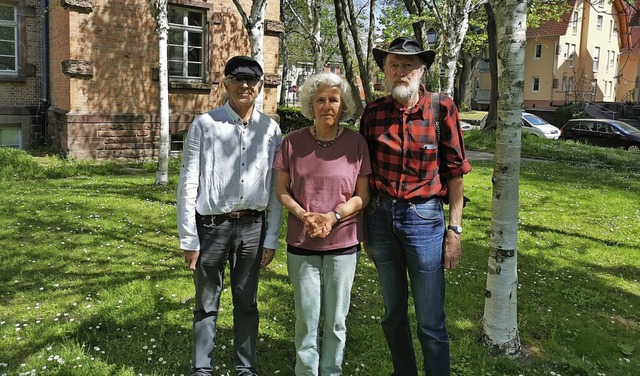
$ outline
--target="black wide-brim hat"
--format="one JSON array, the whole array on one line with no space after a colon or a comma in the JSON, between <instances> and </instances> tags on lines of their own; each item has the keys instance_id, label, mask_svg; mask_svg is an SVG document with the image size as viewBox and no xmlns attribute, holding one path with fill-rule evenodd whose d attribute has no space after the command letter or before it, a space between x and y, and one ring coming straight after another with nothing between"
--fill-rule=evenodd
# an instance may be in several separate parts
<instances>
[{"instance_id":1,"label":"black wide-brim hat","mask_svg":"<svg viewBox=\"0 0 640 376\"><path fill-rule=\"evenodd\" d=\"M390 53L400 55L417 55L425 63L427 70L431 66L435 58L435 52L432 50L423 50L416 40L406 37L400 37L395 39L389 44L389 48L386 50L379 48L373 48L373 52L374 58L378 66L383 70L383 61L386 55Z\"/></svg>"}]
</instances>

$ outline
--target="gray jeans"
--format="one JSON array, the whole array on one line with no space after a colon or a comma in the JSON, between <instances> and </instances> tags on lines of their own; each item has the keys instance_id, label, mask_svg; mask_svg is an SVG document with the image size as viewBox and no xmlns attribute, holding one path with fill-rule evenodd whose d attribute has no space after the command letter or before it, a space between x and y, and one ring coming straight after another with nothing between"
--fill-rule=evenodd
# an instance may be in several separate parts
<instances>
[{"instance_id":1,"label":"gray jeans","mask_svg":"<svg viewBox=\"0 0 640 376\"><path fill-rule=\"evenodd\" d=\"M194 276L196 299L193 321L193 348L192 367L195 374L209 375L214 367L214 347L219 306L225 268L229 262L230 279L233 303L234 337L234 353L237 375L255 375L257 365L256 346L258 333L259 315L257 307L257 293L263 236L264 214L258 214L234 220L219 216L196 216L197 226L201 249Z\"/></svg>"}]
</instances>

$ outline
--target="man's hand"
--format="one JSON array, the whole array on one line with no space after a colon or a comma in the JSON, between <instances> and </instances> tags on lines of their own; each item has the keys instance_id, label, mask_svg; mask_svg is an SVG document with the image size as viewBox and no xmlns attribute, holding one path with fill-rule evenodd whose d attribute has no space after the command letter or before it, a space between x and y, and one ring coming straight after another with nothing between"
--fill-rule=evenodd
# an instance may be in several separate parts
<instances>
[{"instance_id":1,"label":"man's hand","mask_svg":"<svg viewBox=\"0 0 640 376\"><path fill-rule=\"evenodd\" d=\"M262 256L260 266L260 268L263 268L269 265L272 261L275 255L275 249L267 248L263 248L262 252Z\"/></svg>"},{"instance_id":2,"label":"man's hand","mask_svg":"<svg viewBox=\"0 0 640 376\"><path fill-rule=\"evenodd\" d=\"M444 265L445 269L454 269L458 266L461 256L461 242L460 235L451 230L448 230L445 236L444 255Z\"/></svg>"},{"instance_id":3,"label":"man's hand","mask_svg":"<svg viewBox=\"0 0 640 376\"><path fill-rule=\"evenodd\" d=\"M197 261L199 256L199 251L191 251L183 250L184 256L184 260L187 268L191 270L195 270Z\"/></svg>"}]
</instances>

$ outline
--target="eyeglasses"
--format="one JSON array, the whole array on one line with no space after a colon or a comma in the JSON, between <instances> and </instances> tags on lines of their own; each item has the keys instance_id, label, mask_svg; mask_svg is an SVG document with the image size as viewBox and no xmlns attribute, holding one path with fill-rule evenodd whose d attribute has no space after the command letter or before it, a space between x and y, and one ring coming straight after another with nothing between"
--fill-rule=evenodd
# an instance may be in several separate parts
<instances>
[{"instance_id":1,"label":"eyeglasses","mask_svg":"<svg viewBox=\"0 0 640 376\"><path fill-rule=\"evenodd\" d=\"M255 86L260 80L260 79L254 76L227 76L227 79L231 82L235 84L241 84L245 82L250 86Z\"/></svg>"}]
</instances>

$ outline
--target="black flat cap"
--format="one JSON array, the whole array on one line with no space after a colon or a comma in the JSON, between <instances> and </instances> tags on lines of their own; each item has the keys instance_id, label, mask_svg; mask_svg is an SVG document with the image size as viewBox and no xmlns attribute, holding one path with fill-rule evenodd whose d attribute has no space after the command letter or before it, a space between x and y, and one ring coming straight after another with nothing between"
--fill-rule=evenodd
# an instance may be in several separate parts
<instances>
[{"instance_id":1,"label":"black flat cap","mask_svg":"<svg viewBox=\"0 0 640 376\"><path fill-rule=\"evenodd\" d=\"M253 76L259 79L263 76L263 70L259 63L251 57L247 56L235 56L228 60L225 67L224 72L224 76Z\"/></svg>"},{"instance_id":2,"label":"black flat cap","mask_svg":"<svg viewBox=\"0 0 640 376\"><path fill-rule=\"evenodd\" d=\"M373 48L374 59L379 67L383 70L383 61L385 56L390 53L401 55L418 55L425 64L428 70L435 58L435 52L432 50L423 50L416 40L406 37L400 37L395 39L389 44L389 48L386 50L378 48Z\"/></svg>"}]
</instances>

